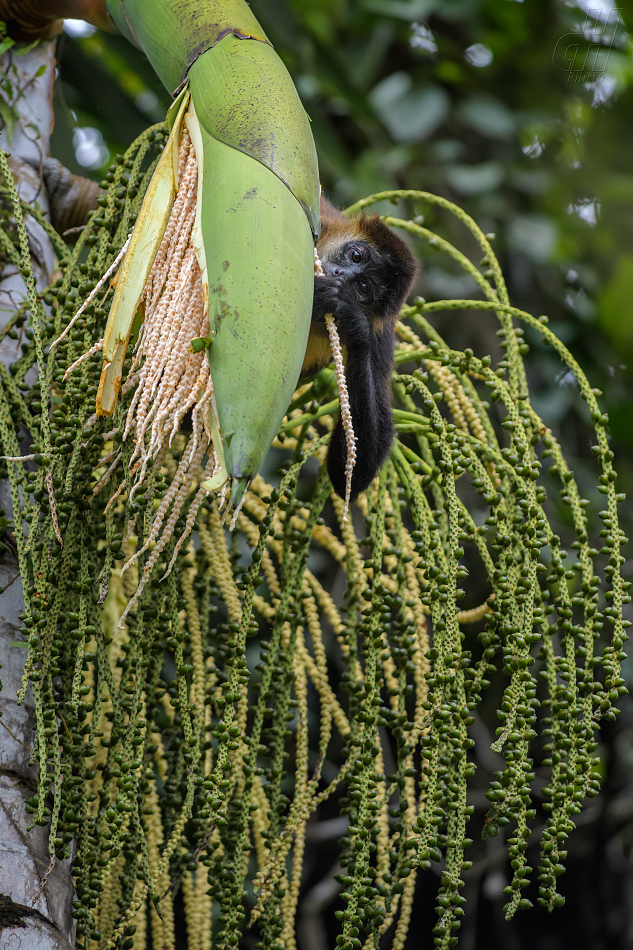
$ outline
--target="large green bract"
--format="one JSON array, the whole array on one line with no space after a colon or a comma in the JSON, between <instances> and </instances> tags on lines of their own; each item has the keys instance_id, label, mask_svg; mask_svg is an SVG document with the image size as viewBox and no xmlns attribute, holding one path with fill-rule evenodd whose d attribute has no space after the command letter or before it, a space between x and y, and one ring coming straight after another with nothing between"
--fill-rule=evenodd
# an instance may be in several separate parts
<instances>
[{"instance_id":1,"label":"large green bract","mask_svg":"<svg viewBox=\"0 0 633 950\"><path fill-rule=\"evenodd\" d=\"M119 30L132 42L143 50L160 79L173 95L186 80L189 68L200 54L214 45L228 33L235 31L238 35L268 42L261 26L244 0L127 0L108 0L107 9Z\"/></svg>"},{"instance_id":2,"label":"large green bract","mask_svg":"<svg viewBox=\"0 0 633 950\"><path fill-rule=\"evenodd\" d=\"M211 332L209 359L220 432L228 474L234 481L232 500L237 505L249 481L258 471L290 401L300 373L309 329L313 283L313 241L319 230L319 189L316 153L307 117L288 73L245 3L148 2L133 0L109 4L108 9L120 30L144 50L158 75L171 92L189 82L192 102L187 121L199 165L197 253L208 295ZM123 267L132 276L148 272L147 262L134 259L139 243L134 237ZM119 315L114 307L106 335L112 336L111 325L118 320L116 338L127 340L133 315ZM165 207L151 204L144 204L140 218L163 217Z\"/></svg>"},{"instance_id":3,"label":"large green bract","mask_svg":"<svg viewBox=\"0 0 633 950\"><path fill-rule=\"evenodd\" d=\"M224 445L226 469L239 480L256 472L274 437L296 387L298 372L294 356L297 351L305 352L309 326L300 317L311 309L313 278L303 280L304 262L312 257L312 236L306 217L296 200L285 201L287 189L267 168L201 131L205 160L202 225L209 290L209 311L212 339L209 355ZM252 425L252 419L261 419L260 401L264 392L268 400L267 424ZM286 205L285 215L271 219L267 213L271 203ZM261 276L275 274L272 284Z\"/></svg>"},{"instance_id":4,"label":"large green bract","mask_svg":"<svg viewBox=\"0 0 633 950\"><path fill-rule=\"evenodd\" d=\"M287 186L304 209L314 233L319 231L319 192L316 153L308 120L287 70L272 48L264 43L247 43L233 35L229 35L194 63L189 74L189 82L199 121L214 137L256 159L277 175Z\"/></svg>"}]
</instances>

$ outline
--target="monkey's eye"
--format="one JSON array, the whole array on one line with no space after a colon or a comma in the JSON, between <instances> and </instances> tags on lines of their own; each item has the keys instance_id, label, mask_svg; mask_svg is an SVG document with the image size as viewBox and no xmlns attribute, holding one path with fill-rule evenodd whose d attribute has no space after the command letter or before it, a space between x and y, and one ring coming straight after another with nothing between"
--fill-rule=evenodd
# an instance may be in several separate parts
<instances>
[{"instance_id":1,"label":"monkey's eye","mask_svg":"<svg viewBox=\"0 0 633 950\"><path fill-rule=\"evenodd\" d=\"M358 285L358 289L360 294L363 296L367 296L368 292L369 292L369 288L367 283L363 281L361 281Z\"/></svg>"},{"instance_id":2,"label":"monkey's eye","mask_svg":"<svg viewBox=\"0 0 633 950\"><path fill-rule=\"evenodd\" d=\"M361 251L357 248L353 248L350 253L350 257L353 263L360 263L362 256Z\"/></svg>"}]
</instances>

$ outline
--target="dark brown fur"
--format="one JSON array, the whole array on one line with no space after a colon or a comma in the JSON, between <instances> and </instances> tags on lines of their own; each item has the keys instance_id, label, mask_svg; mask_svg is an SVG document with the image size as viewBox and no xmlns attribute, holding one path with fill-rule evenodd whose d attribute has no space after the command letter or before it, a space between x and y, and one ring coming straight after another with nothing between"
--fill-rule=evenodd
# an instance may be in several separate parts
<instances>
[{"instance_id":1,"label":"dark brown fur","mask_svg":"<svg viewBox=\"0 0 633 950\"><path fill-rule=\"evenodd\" d=\"M391 386L396 320L416 277L417 265L407 246L376 216L362 214L347 219L322 196L321 201L321 234L316 246L326 276L316 276L311 329L301 376L316 372L332 359L324 316L329 313L333 315L345 354L346 375L353 425L357 441L351 496L353 500L369 486L390 452L394 434L391 407ZM344 429L339 418L333 431L327 458L328 471L335 491L344 498L347 449Z\"/></svg>"}]
</instances>

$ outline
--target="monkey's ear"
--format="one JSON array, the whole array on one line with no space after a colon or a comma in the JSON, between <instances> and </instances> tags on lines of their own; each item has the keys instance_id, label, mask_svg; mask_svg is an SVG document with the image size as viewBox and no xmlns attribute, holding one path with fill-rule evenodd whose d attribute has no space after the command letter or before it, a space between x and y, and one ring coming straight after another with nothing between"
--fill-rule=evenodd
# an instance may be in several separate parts
<instances>
[{"instance_id":1,"label":"monkey's ear","mask_svg":"<svg viewBox=\"0 0 633 950\"><path fill-rule=\"evenodd\" d=\"M324 195L321 191L320 198L320 210L321 218L327 220L327 219L334 220L346 220L338 208L336 208Z\"/></svg>"},{"instance_id":2,"label":"monkey's ear","mask_svg":"<svg viewBox=\"0 0 633 950\"><path fill-rule=\"evenodd\" d=\"M405 242L398 236L376 215L367 215L361 214L359 218L359 230L378 250L388 266L388 272L385 276L389 283L394 304L391 316L398 314L412 287L418 271L418 265L416 259Z\"/></svg>"},{"instance_id":3,"label":"monkey's ear","mask_svg":"<svg viewBox=\"0 0 633 950\"><path fill-rule=\"evenodd\" d=\"M392 234L398 242L400 246L400 252L396 259L395 270L398 275L399 289L399 296L400 302L398 308L398 313L405 302L413 287L419 271L419 266L416 259L404 241Z\"/></svg>"}]
</instances>

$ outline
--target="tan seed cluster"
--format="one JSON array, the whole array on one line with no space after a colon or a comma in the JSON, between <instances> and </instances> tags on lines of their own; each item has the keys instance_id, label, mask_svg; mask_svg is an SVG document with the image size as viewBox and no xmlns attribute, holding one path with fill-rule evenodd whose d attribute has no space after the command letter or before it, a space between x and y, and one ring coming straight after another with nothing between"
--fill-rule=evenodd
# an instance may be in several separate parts
<instances>
[{"instance_id":1,"label":"tan seed cluster","mask_svg":"<svg viewBox=\"0 0 633 950\"><path fill-rule=\"evenodd\" d=\"M207 425L207 415L213 392L206 351L195 353L191 351L191 339L209 335L209 323L203 300L201 276L192 241L192 231L196 210L197 163L189 135L184 131L179 156L179 185L171 216L146 284L141 304L144 310L144 317L128 378L138 380L126 418L124 440L132 434L135 444L131 465L138 459L141 463L136 485L143 481L149 459L157 460L172 442L186 413L192 409L192 440L196 446L199 439L211 441Z\"/></svg>"}]
</instances>

